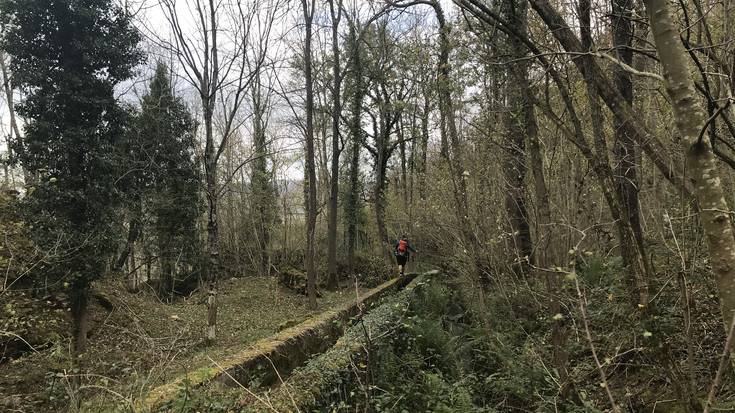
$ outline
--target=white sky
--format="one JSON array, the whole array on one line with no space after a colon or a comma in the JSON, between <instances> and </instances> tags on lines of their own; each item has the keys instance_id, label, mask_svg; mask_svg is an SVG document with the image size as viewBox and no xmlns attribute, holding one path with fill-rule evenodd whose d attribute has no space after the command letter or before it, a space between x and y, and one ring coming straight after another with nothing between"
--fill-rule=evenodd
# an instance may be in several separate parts
<instances>
[{"instance_id":1,"label":"white sky","mask_svg":"<svg viewBox=\"0 0 735 413\"><path fill-rule=\"evenodd\" d=\"M303 94L294 89L302 87L302 79L294 79L294 72L286 67L290 60L302 46L303 32L301 2L293 0L242 0L242 8L252 8L260 18L253 20L251 32L264 31L268 16L275 16L274 24L270 34L267 53L269 64L267 71L271 86L282 94L283 88L292 88L288 101L297 105ZM162 40L170 43L172 39L170 25L163 7L158 0L118 0L125 3L135 15L135 22L145 37L141 45L148 55L148 61L140 67L136 77L117 88L122 100L135 104L145 92L156 61L160 59L169 64L173 72L173 81L177 94L183 98L196 114L197 95L176 58L160 44ZM293 162L283 166L280 177L297 178L303 176L300 138L299 133L293 126L293 112L285 99L274 95L272 99L272 118L269 124L269 134L284 138L274 142L274 147ZM200 44L201 36L196 36L200 27L193 12L197 0L167 0L174 4L191 47ZM241 28L241 24L234 22L225 9L233 10L234 0L220 0L219 6L222 10L218 21L221 31L223 55L232 47L233 32ZM319 47L319 42L328 42L330 20L328 2L321 0L316 3L314 50ZM362 22L367 20L374 10L382 6L381 2L364 0L344 0L347 10L360 10ZM239 131L243 144L249 146L249 99L247 99L240 114L243 124ZM9 130L9 117L3 93L0 102L0 133L6 137ZM447 16L454 15L454 7L451 0L440 0ZM6 151L6 141L0 142L0 152ZM273 12L272 5L280 1L277 11ZM342 28L348 27L343 16ZM16 103L21 98L16 96ZM254 38L262 37L254 34Z\"/></svg>"}]
</instances>

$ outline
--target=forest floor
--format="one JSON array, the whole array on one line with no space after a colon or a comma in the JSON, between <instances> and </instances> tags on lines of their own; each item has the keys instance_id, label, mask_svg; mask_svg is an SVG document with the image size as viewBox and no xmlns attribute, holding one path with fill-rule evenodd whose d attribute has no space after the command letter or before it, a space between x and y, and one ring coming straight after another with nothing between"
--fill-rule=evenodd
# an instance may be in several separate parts
<instances>
[{"instance_id":1,"label":"forest floor","mask_svg":"<svg viewBox=\"0 0 735 413\"><path fill-rule=\"evenodd\" d=\"M86 400L103 396L115 404L125 404L139 397L152 387L211 363L210 358L216 360L244 348L249 344L297 324L315 314L307 309L306 297L281 288L275 278L250 277L224 280L219 286L218 333L216 344L207 347L202 341L207 312L202 293L168 304L160 301L152 294L145 293L129 294L120 281L105 281L94 289L108 298L115 307L111 312L96 304L91 311L91 335L82 364L84 372L81 376L72 369L67 317L63 312L38 309L45 323L55 325L60 337L51 345L0 365L0 411L36 412L55 411L78 398ZM353 287L335 292L324 291L319 303L320 312L354 300L362 290ZM71 392L71 382L80 377L80 392ZM48 320L49 315L57 317L55 324Z\"/></svg>"}]
</instances>

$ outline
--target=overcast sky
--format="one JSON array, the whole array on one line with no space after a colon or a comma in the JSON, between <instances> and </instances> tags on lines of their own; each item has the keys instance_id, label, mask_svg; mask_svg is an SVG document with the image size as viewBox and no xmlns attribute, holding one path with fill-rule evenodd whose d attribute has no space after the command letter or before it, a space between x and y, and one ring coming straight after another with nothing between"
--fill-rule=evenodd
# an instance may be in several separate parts
<instances>
[{"instance_id":1,"label":"overcast sky","mask_svg":"<svg viewBox=\"0 0 735 413\"><path fill-rule=\"evenodd\" d=\"M145 91L156 60L162 60L171 66L174 75L172 80L177 93L196 111L196 94L177 59L166 47L172 43L171 28L164 6L160 0L119 0L126 3L135 16L135 23L145 37L141 45L148 55L147 62L140 67L134 79L118 86L117 91L122 101L135 104ZM268 69L271 88L283 90L300 86L300 79L294 79L294 71L287 67L289 60L302 46L303 32L301 2L296 0L242 0L242 6L247 12L255 12L259 18L253 20L255 28L250 31L263 33L270 17L275 17L268 41ZM289 100L276 96L272 96L273 112L268 131L275 136L296 134L292 125L293 112L288 103L297 104L303 93L292 93ZM196 0L167 0L175 5L176 12L191 46L201 44L198 33L201 28L194 13ZM281 171L284 177L301 178L301 157L296 155L301 149L301 143L293 138L286 138L274 143L275 149L295 161ZM315 49L328 42L330 20L328 3L317 0L317 11L315 15ZM237 2L225 0L220 2L223 11L218 21L221 31L223 53L232 48L228 39L239 26L224 10ZM345 8L360 10L363 22L374 12L381 7L383 3L364 0L344 0ZM4 94L0 104L0 134L7 136L9 129L9 119ZM248 141L249 124L245 119L239 133L245 145ZM454 15L454 7L451 0L441 0L445 14ZM6 141L2 139L0 151L6 151ZM246 102L242 117L247 117L248 107ZM273 6L277 2L278 10L273 12ZM16 103L21 96L15 96Z\"/></svg>"}]
</instances>

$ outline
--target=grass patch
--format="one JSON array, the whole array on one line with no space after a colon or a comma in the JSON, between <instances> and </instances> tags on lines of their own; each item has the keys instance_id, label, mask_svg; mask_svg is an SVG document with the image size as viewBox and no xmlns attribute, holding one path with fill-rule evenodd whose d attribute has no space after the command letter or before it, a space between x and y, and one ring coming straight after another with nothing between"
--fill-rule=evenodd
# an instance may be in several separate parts
<instances>
[{"instance_id":1,"label":"grass patch","mask_svg":"<svg viewBox=\"0 0 735 413\"><path fill-rule=\"evenodd\" d=\"M59 337L49 348L0 365L0 410L21 409L37 412L56 411L79 402L83 410L98 411L100 405L130 406L131 401L142 396L152 387L211 364L210 358L216 360L239 351L258 340L282 331L284 323L297 324L314 315L307 308L306 297L281 289L275 278L251 277L221 281L219 285L218 338L215 345L205 346L202 339L206 323L206 306L200 294L168 304L160 302L152 294L127 294L121 281L107 280L94 286L116 306L112 313L94 305L91 316L92 335L82 363L83 372L72 371L70 355L70 341L67 330L59 330ZM336 292L324 291L319 303L319 312L345 304L357 298L353 288ZM80 376L80 390L72 391L73 376Z\"/></svg>"}]
</instances>

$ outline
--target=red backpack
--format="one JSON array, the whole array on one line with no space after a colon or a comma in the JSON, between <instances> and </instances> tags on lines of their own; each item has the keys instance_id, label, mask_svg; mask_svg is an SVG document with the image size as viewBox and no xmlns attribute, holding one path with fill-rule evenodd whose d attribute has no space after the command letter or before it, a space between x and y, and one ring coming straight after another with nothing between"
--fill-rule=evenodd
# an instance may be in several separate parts
<instances>
[{"instance_id":1,"label":"red backpack","mask_svg":"<svg viewBox=\"0 0 735 413\"><path fill-rule=\"evenodd\" d=\"M397 249L397 253L400 255L404 255L407 251L408 247L408 243L406 240L402 239L400 239L398 243Z\"/></svg>"}]
</instances>

